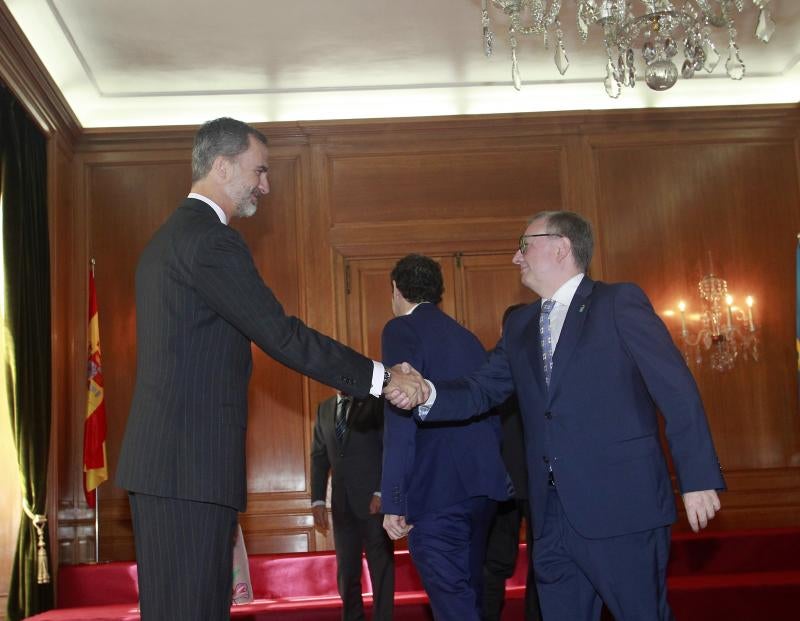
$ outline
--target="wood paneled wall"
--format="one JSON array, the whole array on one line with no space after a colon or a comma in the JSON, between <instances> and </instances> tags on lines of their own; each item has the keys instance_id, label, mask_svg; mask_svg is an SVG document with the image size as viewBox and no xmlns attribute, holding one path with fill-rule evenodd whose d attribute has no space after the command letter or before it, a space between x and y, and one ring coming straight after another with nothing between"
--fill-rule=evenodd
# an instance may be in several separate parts
<instances>
[{"instance_id":1,"label":"wood paneled wall","mask_svg":"<svg viewBox=\"0 0 800 621\"><path fill-rule=\"evenodd\" d=\"M247 239L262 274L288 310L322 331L346 339L346 265L349 260L389 257L416 251L435 254L507 251L509 262L528 215L543 209L571 209L586 215L596 226L597 246L591 270L595 279L636 281L647 291L658 311L673 307L680 296L699 306L695 291L710 250L717 269L734 291L754 294L762 340L761 360L721 375L703 367L694 369L731 490L723 497L724 508L713 529L800 524L800 417L794 346L795 289L794 252L800 219L800 107L784 107L530 115L265 125L260 128L270 137L271 192L252 219L235 223ZM133 387L135 366L133 278L136 259L147 239L188 191L192 128L84 132L71 173L75 184L71 262L61 275L74 284L65 313L74 360L64 362L63 388L71 395L60 419L58 498L62 523L61 556L66 561L83 559L89 547L80 543L88 525L80 478L85 379L83 375L85 284L89 256L95 256L109 432L108 451L113 476ZM251 553L327 549L333 542L314 533L309 507L308 456L315 405L332 391L281 367L257 351L251 385L248 448L249 511L241 519ZM109 482L100 488L101 559L134 558L126 494ZM506 301L486 300L500 311ZM666 318L676 337L678 325Z\"/></svg>"},{"instance_id":2,"label":"wood paneled wall","mask_svg":"<svg viewBox=\"0 0 800 621\"><path fill-rule=\"evenodd\" d=\"M793 254L800 225L800 106L717 109L550 114L400 120L271 124L261 127L271 137L271 193L253 219L236 224L247 238L262 273L287 308L320 330L347 339L345 281L347 260L393 257L412 251L443 255L465 253L463 277L484 284L491 298L492 277L469 266L469 253L509 251L509 259L528 215L541 209L571 209L585 214L596 226L597 246L591 272L595 278L638 281L661 312L682 297L696 304L696 282L707 270L707 253L735 292L754 294L762 340L761 361L721 374L694 368L730 488L723 497L724 509L712 529L800 524L800 414L794 344L795 288ZM133 387L135 354L133 272L142 244L188 190L192 128L158 128L84 132L5 7L0 2L0 79L11 89L48 136L48 187L52 265L53 407L49 507L53 560L68 563L94 559L93 516L83 500L81 464L82 432L86 398L86 282L89 257L96 257L112 477ZM331 391L282 368L257 351L251 385L248 449L249 508L242 520L251 552L325 549L333 543L314 532L309 511L308 454L314 405ZM101 559L133 559L132 536L125 494L109 482L100 488ZM0 543L0 561L8 562L17 516L5 515L10 537ZM6 582L0 581L0 602L4 605ZM490 299L497 313L507 303ZM459 309L469 318L481 309ZM677 337L674 319L666 321Z\"/></svg>"}]
</instances>

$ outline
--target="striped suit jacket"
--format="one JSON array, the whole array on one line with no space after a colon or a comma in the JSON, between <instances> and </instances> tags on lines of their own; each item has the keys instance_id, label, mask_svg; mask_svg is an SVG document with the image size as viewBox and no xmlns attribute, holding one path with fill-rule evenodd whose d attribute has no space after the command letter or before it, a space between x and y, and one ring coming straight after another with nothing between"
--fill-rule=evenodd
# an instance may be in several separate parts
<instances>
[{"instance_id":1,"label":"striped suit jacket","mask_svg":"<svg viewBox=\"0 0 800 621\"><path fill-rule=\"evenodd\" d=\"M367 396L372 378L372 361L306 326L298 318L285 315L281 305L259 275L246 244L238 232L222 224L210 206L196 199L186 199L151 239L141 255L136 272L137 377L116 474L116 483L129 491L214 503L244 510L246 503L245 437L247 422L247 389L252 366L251 341L277 361L312 378L356 396Z\"/></svg>"}]
</instances>

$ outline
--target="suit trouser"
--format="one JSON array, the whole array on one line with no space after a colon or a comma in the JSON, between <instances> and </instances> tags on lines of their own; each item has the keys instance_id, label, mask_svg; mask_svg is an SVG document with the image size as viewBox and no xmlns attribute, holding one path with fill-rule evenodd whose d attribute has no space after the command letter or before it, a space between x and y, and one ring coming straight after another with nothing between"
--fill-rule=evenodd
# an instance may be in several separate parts
<instances>
[{"instance_id":1,"label":"suit trouser","mask_svg":"<svg viewBox=\"0 0 800 621\"><path fill-rule=\"evenodd\" d=\"M337 563L337 579L339 592L343 602L342 621L357 621L365 619L364 615L361 580L362 572L362 548L365 552L373 590L373 613L372 618L376 621L390 621L393 615L394 603L394 546L382 526L383 514L369 515L365 518L359 517L353 512L347 502L332 507L333 532Z\"/></svg>"},{"instance_id":2,"label":"suit trouser","mask_svg":"<svg viewBox=\"0 0 800 621\"><path fill-rule=\"evenodd\" d=\"M545 621L598 621L604 601L616 621L672 621L673 617L667 600L666 575L670 542L670 527L666 526L640 532L599 539L587 539L573 529L564 511L556 488L551 488L548 495L542 534L536 541L535 569L542 614Z\"/></svg>"},{"instance_id":3,"label":"suit trouser","mask_svg":"<svg viewBox=\"0 0 800 621\"><path fill-rule=\"evenodd\" d=\"M475 497L445 508L430 512L414 519L408 538L409 551L427 594L436 621L479 621L483 589L483 568L488 530L497 502L486 497Z\"/></svg>"},{"instance_id":4,"label":"suit trouser","mask_svg":"<svg viewBox=\"0 0 800 621\"><path fill-rule=\"evenodd\" d=\"M527 553L527 566L524 617L525 621L541 621L533 567L533 538L528 499L511 499L497 504L497 511L492 521L489 532L484 570L484 592L482 614L483 621L499 621L504 606L506 583L507 579L512 577L516 569L519 548L521 523L524 517L526 527Z\"/></svg>"},{"instance_id":5,"label":"suit trouser","mask_svg":"<svg viewBox=\"0 0 800 621\"><path fill-rule=\"evenodd\" d=\"M229 619L232 593L232 554L237 516L236 510L230 507L181 499L167 498L138 493L129 493L135 540L141 615L142 621L220 621Z\"/></svg>"}]
</instances>

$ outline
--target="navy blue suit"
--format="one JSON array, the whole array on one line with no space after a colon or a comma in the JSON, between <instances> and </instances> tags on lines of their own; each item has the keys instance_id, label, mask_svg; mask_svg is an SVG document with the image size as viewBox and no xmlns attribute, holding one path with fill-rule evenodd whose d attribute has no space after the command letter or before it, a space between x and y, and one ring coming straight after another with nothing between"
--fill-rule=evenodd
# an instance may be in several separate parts
<instances>
[{"instance_id":1,"label":"navy blue suit","mask_svg":"<svg viewBox=\"0 0 800 621\"><path fill-rule=\"evenodd\" d=\"M409 549L428 593L436 619L477 620L481 593L482 568L488 526L495 502L508 498L508 480L500 451L500 430L498 417L484 417L453 424L418 423L407 413L386 404L384 426L384 459L381 489L384 513L404 516L414 526L409 535ZM410 314L393 319L383 328L382 343L384 364L390 366L400 362L409 362L427 378L436 381L458 378L479 368L486 360L486 353L477 338L433 304L423 303Z\"/></svg>"},{"instance_id":2,"label":"navy blue suit","mask_svg":"<svg viewBox=\"0 0 800 621\"><path fill-rule=\"evenodd\" d=\"M664 325L641 290L633 284L607 284L584 277L571 303L553 357L553 367L549 389L544 379L539 331L540 301L510 314L498 345L482 368L464 379L448 382L434 382L438 396L425 421L457 420L503 402L513 391L517 393L524 427L534 531L537 542L536 569L542 595L539 561L547 563L547 554L538 541L545 533L546 518L558 512L582 538L604 539L666 527L668 555L668 526L677 518L668 468L660 445L657 409L662 413L681 492L725 488L696 383ZM627 576L636 573L623 552L612 548L608 562ZM554 472L555 488L548 485L548 467ZM589 577L602 596L604 588ZM544 618L549 618L542 600ZM670 618L666 607L663 618Z\"/></svg>"}]
</instances>

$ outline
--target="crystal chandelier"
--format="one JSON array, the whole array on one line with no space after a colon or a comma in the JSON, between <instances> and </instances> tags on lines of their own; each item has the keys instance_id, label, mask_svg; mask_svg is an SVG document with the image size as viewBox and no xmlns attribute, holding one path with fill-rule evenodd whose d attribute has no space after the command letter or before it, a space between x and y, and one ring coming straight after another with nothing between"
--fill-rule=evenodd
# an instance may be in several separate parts
<instances>
[{"instance_id":1,"label":"crystal chandelier","mask_svg":"<svg viewBox=\"0 0 800 621\"><path fill-rule=\"evenodd\" d=\"M730 79L741 80L746 72L736 41L735 15L743 10L743 0L573 0L577 8L577 30L579 38L585 43L591 26L598 26L602 31L607 58L604 84L606 92L612 98L618 98L624 85L633 88L639 78L635 66L636 51L640 52L645 65L644 80L649 87L657 91L667 90L675 84L679 74L688 79L701 70L712 73L721 58L712 38L712 29L726 31L728 52L726 71ZM570 65L564 45L560 16L563 0L491 0L491 4L504 12L511 20L508 27L514 88L520 90L522 82L517 59L518 35L541 35L547 49L550 38L555 35L554 60L558 70L563 76ZM751 0L760 11L754 36L766 44L776 28L769 7L770 0ZM482 0L482 17L484 52L488 57L492 54L494 35L490 28L489 0ZM679 72L675 58L681 45L685 59Z\"/></svg>"},{"instance_id":2,"label":"crystal chandelier","mask_svg":"<svg viewBox=\"0 0 800 621\"><path fill-rule=\"evenodd\" d=\"M759 357L757 331L753 316L754 298L748 295L745 300L746 310L734 305L734 297L728 293L727 281L710 273L699 282L698 286L702 304L702 312L690 315L689 319L699 320L699 329L692 333L687 325L687 305L682 299L678 305L680 315L682 350L687 363L703 364L705 351L713 370L724 371L732 369L737 359L758 361Z\"/></svg>"}]
</instances>

